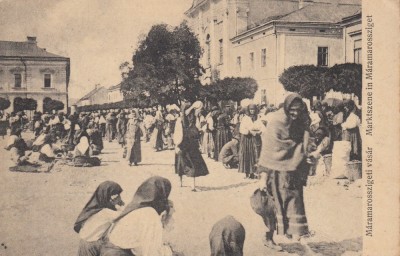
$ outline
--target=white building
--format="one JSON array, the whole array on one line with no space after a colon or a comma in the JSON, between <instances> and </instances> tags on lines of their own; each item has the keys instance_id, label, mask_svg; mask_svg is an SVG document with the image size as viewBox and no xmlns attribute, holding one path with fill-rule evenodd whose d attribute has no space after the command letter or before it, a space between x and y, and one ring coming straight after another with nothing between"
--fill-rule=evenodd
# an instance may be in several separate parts
<instances>
[{"instance_id":1,"label":"white building","mask_svg":"<svg viewBox=\"0 0 400 256\"><path fill-rule=\"evenodd\" d=\"M123 98L123 94L121 90L121 84L117 84L119 85L111 86L108 90L108 103L118 102L123 101L124 97Z\"/></svg>"},{"instance_id":2,"label":"white building","mask_svg":"<svg viewBox=\"0 0 400 256\"><path fill-rule=\"evenodd\" d=\"M336 64L354 61L354 51L348 44L353 41L357 47L361 45L357 40L361 39L361 13L360 1L356 0L323 2L301 0L297 1L285 0L194 0L192 7L186 12L191 28L197 36L204 51L201 63L207 69L203 82L208 83L213 79L223 78L229 76L252 77L258 81L259 89L255 96L255 101L276 104L282 101L286 93L279 81L280 74L289 66L310 64L329 67Z\"/></svg>"},{"instance_id":3,"label":"white building","mask_svg":"<svg viewBox=\"0 0 400 256\"><path fill-rule=\"evenodd\" d=\"M70 59L48 52L43 48L39 48L37 45L36 37L27 37L27 41L23 42L0 41L0 97L7 98L11 103L9 110L5 110L9 112L14 111L14 101L18 98L33 98L37 103L37 111L43 111L43 99L50 98L54 100L58 100L64 103L64 111L66 111L68 106L68 87L70 75Z\"/></svg>"}]
</instances>

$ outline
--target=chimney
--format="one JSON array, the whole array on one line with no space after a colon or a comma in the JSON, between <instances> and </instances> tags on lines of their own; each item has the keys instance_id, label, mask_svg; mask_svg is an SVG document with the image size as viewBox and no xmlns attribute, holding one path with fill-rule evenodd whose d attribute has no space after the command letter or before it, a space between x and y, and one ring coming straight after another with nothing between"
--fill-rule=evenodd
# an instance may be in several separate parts
<instances>
[{"instance_id":1,"label":"chimney","mask_svg":"<svg viewBox=\"0 0 400 256\"><path fill-rule=\"evenodd\" d=\"M27 36L27 41L28 43L37 44L36 37L34 36Z\"/></svg>"},{"instance_id":2,"label":"chimney","mask_svg":"<svg viewBox=\"0 0 400 256\"><path fill-rule=\"evenodd\" d=\"M95 84L95 89L97 90L100 86L100 84Z\"/></svg>"}]
</instances>

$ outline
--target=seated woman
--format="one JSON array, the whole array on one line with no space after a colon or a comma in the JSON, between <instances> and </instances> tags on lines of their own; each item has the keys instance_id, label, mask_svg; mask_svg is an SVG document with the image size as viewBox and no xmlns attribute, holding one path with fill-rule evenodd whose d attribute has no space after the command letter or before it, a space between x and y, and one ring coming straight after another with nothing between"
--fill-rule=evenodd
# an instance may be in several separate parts
<instances>
[{"instance_id":1,"label":"seated woman","mask_svg":"<svg viewBox=\"0 0 400 256\"><path fill-rule=\"evenodd\" d=\"M22 139L21 135L22 129L19 128L12 132L14 133L10 135L10 136L7 142L7 144L5 148L6 150L10 151L11 155L10 156L11 160L15 166L22 165L26 162L25 152L27 148L25 141Z\"/></svg>"},{"instance_id":2,"label":"seated woman","mask_svg":"<svg viewBox=\"0 0 400 256\"><path fill-rule=\"evenodd\" d=\"M90 147L92 151L93 155L99 155L101 152L103 148L103 144L102 137L99 130L94 126L93 126L89 129L87 129L87 132L89 136L90 142Z\"/></svg>"},{"instance_id":3,"label":"seated woman","mask_svg":"<svg viewBox=\"0 0 400 256\"><path fill-rule=\"evenodd\" d=\"M211 256L243 256L243 247L245 239L245 230L242 224L233 217L229 215L217 222L213 227L211 232L209 236L211 251Z\"/></svg>"},{"instance_id":4,"label":"seated woman","mask_svg":"<svg viewBox=\"0 0 400 256\"><path fill-rule=\"evenodd\" d=\"M112 181L105 181L99 185L94 193L79 215L74 225L74 229L79 235L81 239L78 252L78 256L96 256L100 255L100 250L102 242L102 238L107 229L110 227L114 219L118 217L119 213L117 210L118 205L123 207L124 203L121 199L120 194L123 191L120 185Z\"/></svg>"},{"instance_id":5,"label":"seated woman","mask_svg":"<svg viewBox=\"0 0 400 256\"><path fill-rule=\"evenodd\" d=\"M128 256L137 255L148 256L158 256L173 255L170 247L163 244L162 238L163 228L166 229L170 226L173 212L173 207L172 202L168 200L171 189L171 184L169 180L158 176L155 176L148 179L141 184L134 195L132 202L128 204L119 217L115 221L115 223L108 235L108 242L101 247L101 256Z\"/></svg>"}]
</instances>

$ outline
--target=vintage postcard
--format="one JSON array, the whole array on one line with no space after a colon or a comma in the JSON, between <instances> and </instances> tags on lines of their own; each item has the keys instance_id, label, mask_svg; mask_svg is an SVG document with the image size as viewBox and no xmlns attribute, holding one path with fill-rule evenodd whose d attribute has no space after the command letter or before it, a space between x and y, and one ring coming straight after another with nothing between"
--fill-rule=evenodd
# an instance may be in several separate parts
<instances>
[{"instance_id":1,"label":"vintage postcard","mask_svg":"<svg viewBox=\"0 0 400 256\"><path fill-rule=\"evenodd\" d=\"M343 256L361 255L400 256L399 98L400 94L399 41L400 3L396 0L149 0L0 0L0 256L36 255L125 256L209 255Z\"/></svg>"}]
</instances>

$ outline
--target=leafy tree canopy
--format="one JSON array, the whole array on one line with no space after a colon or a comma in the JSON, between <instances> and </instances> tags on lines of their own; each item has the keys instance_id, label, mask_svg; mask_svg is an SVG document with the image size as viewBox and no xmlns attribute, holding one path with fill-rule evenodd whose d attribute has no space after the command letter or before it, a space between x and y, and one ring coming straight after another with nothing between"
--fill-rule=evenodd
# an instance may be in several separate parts
<instances>
[{"instance_id":1,"label":"leafy tree canopy","mask_svg":"<svg viewBox=\"0 0 400 256\"><path fill-rule=\"evenodd\" d=\"M201 84L199 80L204 71L199 62L202 52L200 45L196 37L189 28L186 22L182 22L178 27L171 27L165 24L154 25L147 34L139 43L138 47L132 57L133 68L129 68L128 63L123 63L120 67L123 79L121 89L127 98L136 101L135 104L144 105L160 104L163 105L176 103L178 106L183 99L192 100L197 98Z\"/></svg>"},{"instance_id":2,"label":"leafy tree canopy","mask_svg":"<svg viewBox=\"0 0 400 256\"><path fill-rule=\"evenodd\" d=\"M11 103L8 99L1 97L0 98L0 110L4 110L10 107Z\"/></svg>"}]
</instances>

